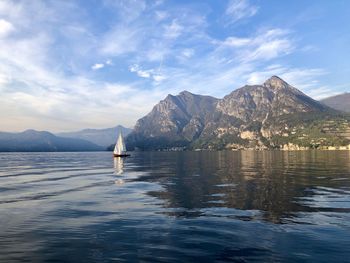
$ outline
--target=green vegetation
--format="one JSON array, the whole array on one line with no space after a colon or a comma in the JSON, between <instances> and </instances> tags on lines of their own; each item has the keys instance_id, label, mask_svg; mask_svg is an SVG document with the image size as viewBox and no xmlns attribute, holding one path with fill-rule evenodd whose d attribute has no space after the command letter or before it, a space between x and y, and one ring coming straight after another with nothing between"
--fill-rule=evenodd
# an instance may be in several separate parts
<instances>
[{"instance_id":1,"label":"green vegetation","mask_svg":"<svg viewBox=\"0 0 350 263\"><path fill-rule=\"evenodd\" d=\"M199 139L192 143L190 147L192 149L212 149L221 150L226 149L226 146L230 144L234 144L244 146L248 146L250 140L246 140L241 138L236 135L229 134L225 134L220 137L220 138L212 136L214 137L207 139Z\"/></svg>"},{"instance_id":2,"label":"green vegetation","mask_svg":"<svg viewBox=\"0 0 350 263\"><path fill-rule=\"evenodd\" d=\"M281 135L274 135L271 140L272 144L277 146L290 143L305 147L314 148L318 148L322 146L344 146L349 145L350 141L350 119L349 115L335 114L295 114L287 116L283 116L280 121L285 124L288 129L284 128Z\"/></svg>"}]
</instances>

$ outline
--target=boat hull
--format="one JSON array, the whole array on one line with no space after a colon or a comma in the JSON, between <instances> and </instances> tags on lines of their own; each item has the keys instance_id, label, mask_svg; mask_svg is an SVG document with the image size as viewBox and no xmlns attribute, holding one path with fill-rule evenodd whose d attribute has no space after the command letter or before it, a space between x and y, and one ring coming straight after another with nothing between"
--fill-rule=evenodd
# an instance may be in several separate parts
<instances>
[{"instance_id":1,"label":"boat hull","mask_svg":"<svg viewBox=\"0 0 350 263\"><path fill-rule=\"evenodd\" d=\"M113 154L115 158L116 157L127 157L131 155L129 154Z\"/></svg>"}]
</instances>

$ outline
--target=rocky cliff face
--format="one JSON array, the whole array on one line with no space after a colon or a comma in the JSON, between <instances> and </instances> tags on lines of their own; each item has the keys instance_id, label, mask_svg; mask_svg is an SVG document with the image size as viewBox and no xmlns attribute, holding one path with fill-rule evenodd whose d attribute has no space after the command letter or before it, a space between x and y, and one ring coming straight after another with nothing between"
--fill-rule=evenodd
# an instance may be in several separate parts
<instances>
[{"instance_id":1,"label":"rocky cliff face","mask_svg":"<svg viewBox=\"0 0 350 263\"><path fill-rule=\"evenodd\" d=\"M143 144L155 144L159 143L169 145L173 145L176 141L179 145L188 144L186 143L197 139L201 133L205 124L209 114L214 111L218 99L208 96L196 95L186 91L182 91L178 96L168 95L166 98L155 105L151 112L144 117L138 120L133 131L128 137L128 142L138 147L144 148Z\"/></svg>"},{"instance_id":2,"label":"rocky cliff face","mask_svg":"<svg viewBox=\"0 0 350 263\"><path fill-rule=\"evenodd\" d=\"M236 117L246 122L253 121L264 121L266 118L279 116L285 114L300 112L322 111L327 110L325 106L307 96L284 81L277 76L273 76L262 85L246 86L236 90L231 93L218 102L216 109L228 115Z\"/></svg>"},{"instance_id":3,"label":"rocky cliff face","mask_svg":"<svg viewBox=\"0 0 350 263\"><path fill-rule=\"evenodd\" d=\"M193 148L209 148L276 147L282 139L295 137L308 125L302 123L305 118L311 123L316 116L333 115L334 111L322 104L314 100L276 76L272 76L261 85L245 86L234 91L222 99L216 99L212 97L192 94L185 91L176 96L169 95L162 101L156 105L150 113L138 121L134 130L126 140L131 147L138 147L144 149L168 148L174 146L189 146Z\"/></svg>"}]
</instances>

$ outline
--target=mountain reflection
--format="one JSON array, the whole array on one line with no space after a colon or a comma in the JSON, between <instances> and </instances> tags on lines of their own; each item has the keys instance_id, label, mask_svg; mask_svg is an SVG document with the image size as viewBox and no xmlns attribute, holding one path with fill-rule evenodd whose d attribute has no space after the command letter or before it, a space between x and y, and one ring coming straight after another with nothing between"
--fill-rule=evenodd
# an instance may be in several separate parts
<instances>
[{"instance_id":1,"label":"mountain reflection","mask_svg":"<svg viewBox=\"0 0 350 263\"><path fill-rule=\"evenodd\" d=\"M241 151L239 152L197 152L175 153L155 153L149 156L149 168L148 175L137 179L143 181L150 181L160 183L163 189L159 191L151 191L146 194L163 200L164 213L177 216L200 216L206 209L215 208L232 208L247 211L259 211L262 219L276 223L281 223L285 220L292 220L301 212L327 211L326 208L313 204L313 206L307 205L306 199L310 200L317 195L317 191L311 191L316 186L330 188L341 188L341 180L336 180L337 175L331 173L336 168L338 173L340 166L349 174L349 158L336 158L334 152L292 152L270 151L263 152L251 151ZM339 208L338 212L348 211L350 208ZM141 167L145 168L148 164L142 163ZM334 207L331 211L337 211ZM154 160L158 162L156 166Z\"/></svg>"}]
</instances>

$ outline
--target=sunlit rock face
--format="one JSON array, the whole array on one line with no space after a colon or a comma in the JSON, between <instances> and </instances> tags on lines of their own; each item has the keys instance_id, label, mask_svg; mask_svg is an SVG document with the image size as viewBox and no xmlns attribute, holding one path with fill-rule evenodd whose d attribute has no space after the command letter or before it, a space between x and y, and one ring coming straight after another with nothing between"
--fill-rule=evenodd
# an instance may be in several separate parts
<instances>
[{"instance_id":1,"label":"sunlit rock face","mask_svg":"<svg viewBox=\"0 0 350 263\"><path fill-rule=\"evenodd\" d=\"M276 76L273 76L262 85L246 86L236 90L231 93L218 102L217 106L217 110L229 115L234 116L246 122L249 121L258 121L262 122L267 118L292 113L298 112L321 111L327 108L318 102L312 99Z\"/></svg>"},{"instance_id":2,"label":"sunlit rock face","mask_svg":"<svg viewBox=\"0 0 350 263\"><path fill-rule=\"evenodd\" d=\"M132 147L147 149L158 149L176 146L187 146L203 148L216 148L219 144L222 149L230 145L239 145L247 147L273 146L277 143L270 141L275 136L282 136L288 139L293 125L289 117L298 114L318 114L331 112L330 108L319 102L314 100L276 76L273 76L260 85L247 85L232 92L221 100L208 96L196 95L183 90L178 96L169 95L155 106L149 114L138 120L134 130L128 137L128 144Z\"/></svg>"}]
</instances>

